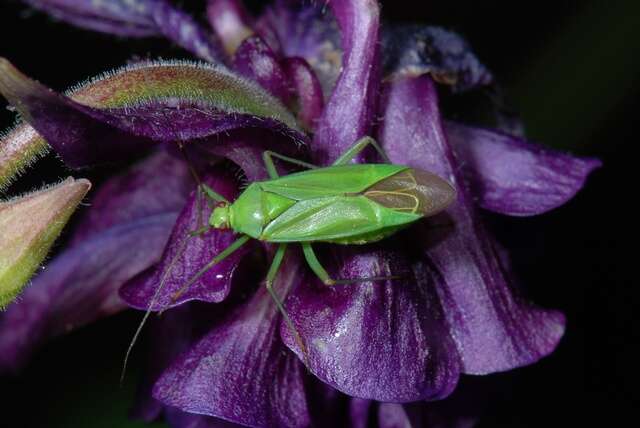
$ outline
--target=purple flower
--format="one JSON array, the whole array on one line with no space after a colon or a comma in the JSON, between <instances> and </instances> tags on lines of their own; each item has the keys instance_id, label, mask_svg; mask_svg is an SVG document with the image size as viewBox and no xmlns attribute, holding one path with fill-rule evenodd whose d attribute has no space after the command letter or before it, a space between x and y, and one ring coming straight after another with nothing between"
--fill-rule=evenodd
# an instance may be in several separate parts
<instances>
[{"instance_id":1,"label":"purple flower","mask_svg":"<svg viewBox=\"0 0 640 428\"><path fill-rule=\"evenodd\" d=\"M128 307L168 311L150 325L152 352L135 410L138 417L150 421L162 415L174 427L351 425L356 426L472 426L474 418L467 381L457 388L462 374L485 375L532 364L553 351L564 333L564 315L529 303L514 284L506 251L498 246L481 217L482 210L513 216L538 215L562 205L583 187L587 175L601 163L552 151L509 134L443 119L439 109L437 85L449 96L493 84L493 77L459 36L436 27L406 27L381 30L379 6L375 0L332 0L326 8L311 3L277 0L255 19L235 0L210 0L206 8L213 33L164 0L96 2L81 0L50 0L28 3L76 26L130 37L165 36L212 65L176 61L138 63L104 75L60 95L20 73L7 60L0 60L0 91L25 119L0 141L0 185L7 183L37 155L51 147L73 169L142 156L142 160L112 176L93 193L91 203L66 246L0 318L0 371L17 371L44 340ZM314 276L296 251L289 251L274 285L308 350L305 354L262 284L265 259L273 257L273 247L255 241L203 274L177 299L173 298L185 282L235 239L230 231L213 230L191 238L212 212L188 169L228 199L236 198L245 182L266 178L261 155L267 149L327 166L359 138L374 135L394 163L431 171L455 185L458 199L444 212L379 243L362 246L323 246L318 253L334 278L394 275L400 279L327 287ZM371 160L374 153L364 152L359 161Z\"/></svg>"}]
</instances>

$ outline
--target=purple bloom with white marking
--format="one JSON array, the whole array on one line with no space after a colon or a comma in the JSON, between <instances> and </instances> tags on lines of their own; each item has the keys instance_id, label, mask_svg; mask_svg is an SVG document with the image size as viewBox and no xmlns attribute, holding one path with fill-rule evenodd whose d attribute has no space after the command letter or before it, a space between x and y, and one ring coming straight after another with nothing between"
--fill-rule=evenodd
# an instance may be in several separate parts
<instances>
[{"instance_id":1,"label":"purple bloom with white marking","mask_svg":"<svg viewBox=\"0 0 640 428\"><path fill-rule=\"evenodd\" d=\"M90 194L91 201L64 248L0 316L0 372L17 371L45 340L129 307L166 313L149 324L151 355L134 414L147 422L163 416L173 428L240 426L470 427L476 422L469 404L476 393L461 376L497 373L534 363L554 351L566 328L563 313L533 305L518 291L505 250L498 245L481 216L483 210L510 216L537 216L562 205L577 193L600 161L557 152L506 133L442 118L438 98L493 85L493 76L477 59L464 39L439 27L382 28L379 4L374 0L331 0L323 2L276 0L256 18L237 0L208 0L208 29L166 0L26 0L36 8L72 25L125 37L166 37L204 62L169 61L141 62L102 75L60 94L25 76L6 60L0 58L0 91L24 119L0 139L0 189L44 151L54 150L71 169L142 159L107 179ZM449 181L457 191L457 200L445 211L378 243L359 246L319 245L319 255L335 279L393 275L393 279L328 287L315 277L296 250L288 252L274 285L308 350L303 350L262 284L267 260L275 253L270 244L253 241L199 277L175 299L182 286L235 239L233 232L213 229L193 237L213 209L198 188L194 176L232 201L247 182L268 178L261 156L266 149L327 166L362 136L374 136L393 163L429 171ZM375 153L364 152L359 161L371 159Z\"/></svg>"}]
</instances>

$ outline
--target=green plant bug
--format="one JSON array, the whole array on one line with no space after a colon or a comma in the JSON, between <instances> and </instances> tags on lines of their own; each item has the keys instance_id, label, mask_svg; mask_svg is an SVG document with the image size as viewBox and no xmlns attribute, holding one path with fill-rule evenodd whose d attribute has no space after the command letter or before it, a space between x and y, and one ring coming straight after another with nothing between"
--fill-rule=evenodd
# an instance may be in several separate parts
<instances>
[{"instance_id":1,"label":"green plant bug","mask_svg":"<svg viewBox=\"0 0 640 428\"><path fill-rule=\"evenodd\" d=\"M204 228L231 229L241 236L210 261L182 286L173 296L174 301L201 276L251 239L279 244L266 277L266 287L306 356L306 347L272 286L288 245L292 243L301 243L304 256L311 270L327 285L342 284L354 282L388 280L396 277L375 277L344 279L332 279L315 255L312 244L322 242L346 245L359 245L379 241L425 217L439 213L455 200L456 192L452 185L432 173L390 163L378 164L355 164L350 162L367 146L372 145L388 163L388 157L371 137L363 137L328 167L320 167L269 151L263 152L263 158L270 180L251 183L233 203L204 184L200 184L202 191L217 204ZM307 170L280 177L276 169L273 158L303 167ZM127 357L162 288L161 282L127 352ZM203 232L194 230L192 237Z\"/></svg>"}]
</instances>

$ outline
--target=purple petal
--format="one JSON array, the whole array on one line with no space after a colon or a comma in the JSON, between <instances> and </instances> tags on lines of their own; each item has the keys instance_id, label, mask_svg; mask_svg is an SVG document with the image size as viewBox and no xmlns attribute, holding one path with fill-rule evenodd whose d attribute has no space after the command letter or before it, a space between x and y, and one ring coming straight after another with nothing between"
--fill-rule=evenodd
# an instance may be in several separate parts
<instances>
[{"instance_id":1,"label":"purple petal","mask_svg":"<svg viewBox=\"0 0 640 428\"><path fill-rule=\"evenodd\" d=\"M243 41L238 48L235 54L234 61L234 68L237 72L246 77L255 81L277 98L286 103L290 97L289 81L285 73L280 65L276 56L267 44L258 36L251 36Z\"/></svg>"},{"instance_id":2,"label":"purple petal","mask_svg":"<svg viewBox=\"0 0 640 428\"><path fill-rule=\"evenodd\" d=\"M371 408L371 406L375 403L369 399L351 398L349 405L349 416L352 428L366 428L371 426L369 419Z\"/></svg>"},{"instance_id":3,"label":"purple petal","mask_svg":"<svg viewBox=\"0 0 640 428\"><path fill-rule=\"evenodd\" d=\"M193 53L198 57L211 62L219 61L224 57L216 39L208 33L192 18L182 11L174 7L168 0L113 0L103 1L81 0L25 0L30 5L59 19L81 28L128 37L143 37L164 35L178 45Z\"/></svg>"},{"instance_id":4,"label":"purple petal","mask_svg":"<svg viewBox=\"0 0 640 428\"><path fill-rule=\"evenodd\" d=\"M284 57L299 57L305 59L311 66L318 77L325 95L329 95L340 73L342 65L342 52L338 26L333 16L326 11L325 3L290 0L276 0L274 5L267 7L264 13L256 24L256 30L275 52Z\"/></svg>"},{"instance_id":5,"label":"purple petal","mask_svg":"<svg viewBox=\"0 0 640 428\"><path fill-rule=\"evenodd\" d=\"M498 213L516 216L524 216L540 214L562 205L574 196L584 185L586 178L591 171L602 165L598 159L578 158L529 143L520 138L484 129L470 127L451 122L445 122L446 134L458 160L462 164L466 182L481 207Z\"/></svg>"},{"instance_id":6,"label":"purple petal","mask_svg":"<svg viewBox=\"0 0 640 428\"><path fill-rule=\"evenodd\" d=\"M298 108L298 118L301 124L308 130L313 130L317 121L321 115L324 108L324 99L320 82L310 66L304 59L297 57L292 57L282 61L283 68L287 76L293 87L294 91L297 96Z\"/></svg>"},{"instance_id":7,"label":"purple petal","mask_svg":"<svg viewBox=\"0 0 640 428\"><path fill-rule=\"evenodd\" d=\"M155 297L152 310L161 310L178 305L191 300L201 300L211 302L221 302L229 294L232 278L240 261L251 249L251 245L246 245L222 261L204 274L175 300L174 295L212 259L237 239L233 232L213 229L201 235L190 237L190 233L198 230L207 225L212 209L208 204L208 199L201 193L193 191L186 205L177 220L161 261L153 270L126 284L120 291L121 296L130 306L140 309L148 309ZM222 171L219 170L204 180L210 187L230 200L234 199L237 192L234 180ZM156 297L156 291L162 284L162 291Z\"/></svg>"},{"instance_id":8,"label":"purple petal","mask_svg":"<svg viewBox=\"0 0 640 428\"><path fill-rule=\"evenodd\" d=\"M76 229L73 236L72 245L79 243L96 234L118 225L135 221L147 217L169 213L177 214L181 211L187 199L189 192L196 186L184 161L171 155L164 151L159 151L129 168L126 172L113 176L100 186L91 198L91 206Z\"/></svg>"},{"instance_id":9,"label":"purple petal","mask_svg":"<svg viewBox=\"0 0 640 428\"><path fill-rule=\"evenodd\" d=\"M13 304L0 320L0 371L15 370L25 363L32 351L42 342L49 338L125 308L126 304L119 299L117 292L121 285L158 261L186 195L184 190L191 179L186 173L184 165L178 164L167 154L159 153L133 167L129 173L114 177L103 184L93 196L94 206L89 209L72 239L72 245L58 256L37 276L26 290L21 300ZM157 170L163 166L167 166L160 175Z\"/></svg>"},{"instance_id":10,"label":"purple petal","mask_svg":"<svg viewBox=\"0 0 640 428\"><path fill-rule=\"evenodd\" d=\"M352 278L396 275L403 279L327 287L311 277L304 286L296 288L286 302L286 308L306 344L308 356L304 355L284 324L281 329L283 341L301 357L307 360L307 365L311 372L325 382L348 395L384 401L402 402L445 397L454 389L459 373L458 359L454 343L449 337L435 290L423 278L424 266L412 266L399 246L387 240L384 247L375 245L345 249L341 258L326 266L344 266L340 271L330 273L336 278Z\"/></svg>"},{"instance_id":11,"label":"purple petal","mask_svg":"<svg viewBox=\"0 0 640 428\"><path fill-rule=\"evenodd\" d=\"M384 64L385 74L394 74L398 76L414 77L428 73L438 82L453 85L456 90L462 91L491 84L493 80L491 73L486 68L477 58L467 43L461 36L439 27L428 27L416 25L405 25L384 32L383 37Z\"/></svg>"},{"instance_id":12,"label":"purple petal","mask_svg":"<svg viewBox=\"0 0 640 428\"><path fill-rule=\"evenodd\" d=\"M184 12L176 8L168 0L154 0L150 2L147 0L147 7L149 7L151 16L159 31L169 39L178 45L193 53L198 57L210 62L221 62L225 57L217 39L202 27L190 16Z\"/></svg>"},{"instance_id":13,"label":"purple petal","mask_svg":"<svg viewBox=\"0 0 640 428\"><path fill-rule=\"evenodd\" d=\"M495 244L480 220L468 191L462 185L459 169L442 130L434 85L429 77L399 80L392 83L387 93L384 127L379 135L392 162L428 170L448 180L456 186L458 193L458 202L448 209L445 216L437 217L425 224L423 240L436 238L437 222L452 222L455 227L439 242L433 242L425 247L426 279L438 293L451 334L455 340L465 373L483 374L506 370L532 363L553 351L563 334L565 321L562 313L538 308L519 297L497 255Z\"/></svg>"},{"instance_id":14,"label":"purple petal","mask_svg":"<svg viewBox=\"0 0 640 428\"><path fill-rule=\"evenodd\" d=\"M252 19L240 0L208 0L207 5L207 16L210 24L222 42L226 51L229 55L233 55L242 41L253 34L252 23Z\"/></svg>"},{"instance_id":15,"label":"purple petal","mask_svg":"<svg viewBox=\"0 0 640 428\"><path fill-rule=\"evenodd\" d=\"M134 37L158 36L158 30L149 13L150 2L145 0L115 0L100 2L89 0L23 0L28 4L59 19L82 28L123 36Z\"/></svg>"},{"instance_id":16,"label":"purple petal","mask_svg":"<svg viewBox=\"0 0 640 428\"><path fill-rule=\"evenodd\" d=\"M219 323L188 352L179 357L158 381L154 389L154 396L166 404L188 412L218 417L237 423L255 426L302 427L310 424L303 384L303 371L301 363L293 354L285 352L277 333L280 317L272 300L264 288L260 288L250 299L226 318L224 322ZM275 286L280 295L285 295L287 291L299 277L299 260L291 258L291 252L284 262Z\"/></svg>"},{"instance_id":17,"label":"purple petal","mask_svg":"<svg viewBox=\"0 0 640 428\"><path fill-rule=\"evenodd\" d=\"M379 8L376 0L334 0L329 2L341 30L343 50L343 69L321 118L318 122L312 148L315 157L324 161L335 159L357 140L369 133L372 125L379 80L378 71L379 47L378 43L379 23Z\"/></svg>"},{"instance_id":18,"label":"purple petal","mask_svg":"<svg viewBox=\"0 0 640 428\"><path fill-rule=\"evenodd\" d=\"M284 106L258 86L239 77L220 67L198 66L181 62L169 63L148 63L126 68L92 82L87 86L73 92L73 100L57 94L23 75L5 60L0 60L0 90L17 108L25 118L63 157L70 166L78 166L130 157L134 153L150 147L151 140L171 142L201 138L239 127L258 127L276 130L298 140L303 140L304 136L295 119Z\"/></svg>"},{"instance_id":19,"label":"purple petal","mask_svg":"<svg viewBox=\"0 0 640 428\"><path fill-rule=\"evenodd\" d=\"M165 416L168 424L173 428L237 428L243 426L217 418L184 412L178 409L171 407L167 407L165 411Z\"/></svg>"}]
</instances>

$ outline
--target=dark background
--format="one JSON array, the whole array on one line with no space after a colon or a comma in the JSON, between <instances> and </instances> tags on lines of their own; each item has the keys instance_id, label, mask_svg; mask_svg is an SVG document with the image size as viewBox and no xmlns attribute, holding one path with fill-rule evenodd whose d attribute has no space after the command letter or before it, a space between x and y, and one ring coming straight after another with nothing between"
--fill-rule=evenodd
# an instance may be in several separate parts
<instances>
[{"instance_id":1,"label":"dark background","mask_svg":"<svg viewBox=\"0 0 640 428\"><path fill-rule=\"evenodd\" d=\"M532 300L543 306L561 309L568 317L567 333L556 353L533 366L494 376L505 386L491 400L480 427L532 427L579 426L591 420L611 402L625 403L630 397L622 382L633 369L630 351L636 339L624 333L632 321L630 311L634 296L630 277L621 272L633 228L631 214L636 193L635 136L636 117L640 103L640 3L635 1L527 2L500 1L430 2L418 7L413 1L383 1L383 17L394 22L408 21L442 25L465 36L505 90L509 104L522 114L529 137L555 148L603 159L605 167L591 176L585 189L564 207L536 218L490 218L501 241L511 249L517 272ZM139 315L128 313L99 322L48 344L35 358L20 378L0 378L0 426L96 427L140 427L146 425L126 420L126 411L132 400L139 355L123 389L117 386L121 360ZM27 9L16 1L2 0L0 7L0 55L8 58L24 72L58 90L125 63L133 53L145 57L184 57L188 55L162 40L124 40L73 28ZM58 162L51 158L40 162L19 184L26 187L54 181L61 175ZM13 113L0 110L0 129L13 123ZM609 412L607 426L616 426L620 411ZM184 2L185 7L197 14L199 7Z\"/></svg>"}]
</instances>

